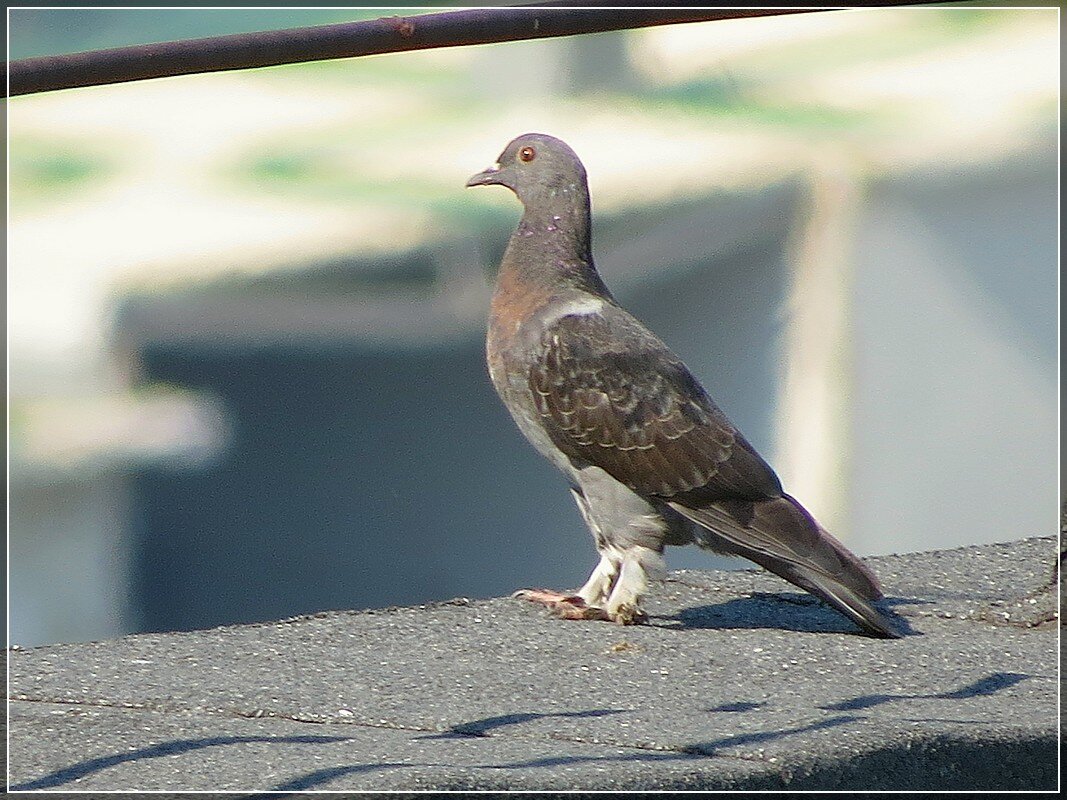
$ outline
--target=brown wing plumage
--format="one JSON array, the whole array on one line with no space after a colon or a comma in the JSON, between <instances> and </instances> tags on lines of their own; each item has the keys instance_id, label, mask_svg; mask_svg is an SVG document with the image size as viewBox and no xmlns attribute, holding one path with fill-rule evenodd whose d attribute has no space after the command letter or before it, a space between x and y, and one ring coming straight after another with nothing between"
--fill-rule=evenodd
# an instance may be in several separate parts
<instances>
[{"instance_id":1,"label":"brown wing plumage","mask_svg":"<svg viewBox=\"0 0 1067 800\"><path fill-rule=\"evenodd\" d=\"M641 495L655 497L706 531L700 541L715 549L744 556L830 603L875 636L896 636L869 602L882 596L876 579L863 563L821 528L796 500L784 494L777 476L715 405L685 367L663 343L626 312L607 304L601 314L564 315L544 331L539 355L529 373L529 385L543 425L555 445L574 460L597 466Z\"/></svg>"},{"instance_id":2,"label":"brown wing plumage","mask_svg":"<svg viewBox=\"0 0 1067 800\"><path fill-rule=\"evenodd\" d=\"M608 303L602 313L563 316L547 328L542 337L540 355L529 372L529 385L544 425L555 445L573 458L600 467L638 493L700 504L729 499L757 500L782 494L777 476L710 399L679 359L657 338L626 312Z\"/></svg>"}]
</instances>

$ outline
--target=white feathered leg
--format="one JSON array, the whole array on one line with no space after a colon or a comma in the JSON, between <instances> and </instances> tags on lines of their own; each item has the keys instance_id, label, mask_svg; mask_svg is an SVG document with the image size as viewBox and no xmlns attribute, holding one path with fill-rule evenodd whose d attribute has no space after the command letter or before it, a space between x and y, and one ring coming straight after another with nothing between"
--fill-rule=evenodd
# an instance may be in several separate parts
<instances>
[{"instance_id":1,"label":"white feathered leg","mask_svg":"<svg viewBox=\"0 0 1067 800\"><path fill-rule=\"evenodd\" d=\"M612 548L606 548L603 533L593 514L587 499L578 491L572 489L571 493L582 516L594 538L601 557L599 562L584 585L575 593L590 607L602 607L608 598L619 574L622 559L620 554Z\"/></svg>"},{"instance_id":2,"label":"white feathered leg","mask_svg":"<svg viewBox=\"0 0 1067 800\"><path fill-rule=\"evenodd\" d=\"M602 552L600 560L587 581L576 593L587 605L592 606L602 607L608 599L615 584L620 571L620 560L617 555Z\"/></svg>"},{"instance_id":3,"label":"white feathered leg","mask_svg":"<svg viewBox=\"0 0 1067 800\"><path fill-rule=\"evenodd\" d=\"M664 578L666 570L663 558L659 552L646 547L636 546L627 550L623 558L619 575L605 607L606 614L611 620L621 624L633 624L646 620L647 616L641 608L641 600L648 591L650 582Z\"/></svg>"},{"instance_id":4,"label":"white feathered leg","mask_svg":"<svg viewBox=\"0 0 1067 800\"><path fill-rule=\"evenodd\" d=\"M607 619L622 624L632 624L644 621L647 617L640 607L641 600L648 591L651 581L662 579L667 574L661 550L668 535L667 523L655 507L599 468L589 466L578 474L581 491L571 490L580 511L592 534L601 558L585 583L574 595L544 589L520 590L515 596L546 605L558 615L571 619Z\"/></svg>"}]
</instances>

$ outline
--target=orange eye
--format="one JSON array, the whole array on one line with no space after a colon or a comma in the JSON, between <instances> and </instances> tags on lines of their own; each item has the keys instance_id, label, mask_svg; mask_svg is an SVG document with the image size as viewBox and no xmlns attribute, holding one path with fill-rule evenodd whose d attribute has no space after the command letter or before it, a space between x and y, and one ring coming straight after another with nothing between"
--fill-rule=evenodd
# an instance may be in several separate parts
<instances>
[{"instance_id":1,"label":"orange eye","mask_svg":"<svg viewBox=\"0 0 1067 800\"><path fill-rule=\"evenodd\" d=\"M536 152L533 147L525 146L519 152L519 157L522 162L531 162L536 156Z\"/></svg>"}]
</instances>

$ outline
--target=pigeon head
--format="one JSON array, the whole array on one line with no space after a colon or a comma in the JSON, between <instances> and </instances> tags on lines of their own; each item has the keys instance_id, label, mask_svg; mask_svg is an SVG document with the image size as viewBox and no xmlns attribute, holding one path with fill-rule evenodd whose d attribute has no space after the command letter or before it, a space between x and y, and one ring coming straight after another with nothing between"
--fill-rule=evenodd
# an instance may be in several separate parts
<instances>
[{"instance_id":1,"label":"pigeon head","mask_svg":"<svg viewBox=\"0 0 1067 800\"><path fill-rule=\"evenodd\" d=\"M577 205L587 205L588 191L584 166L570 147L561 140L545 134L527 133L512 140L497 159L497 165L472 176L465 186L501 185L511 189L528 209L546 205L567 205L568 198Z\"/></svg>"}]
</instances>

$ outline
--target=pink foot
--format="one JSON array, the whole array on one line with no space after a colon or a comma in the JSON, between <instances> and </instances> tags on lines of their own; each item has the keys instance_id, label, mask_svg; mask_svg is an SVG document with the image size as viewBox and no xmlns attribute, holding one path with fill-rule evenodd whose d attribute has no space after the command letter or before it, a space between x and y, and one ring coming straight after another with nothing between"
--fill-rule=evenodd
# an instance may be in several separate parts
<instances>
[{"instance_id":1,"label":"pink foot","mask_svg":"<svg viewBox=\"0 0 1067 800\"><path fill-rule=\"evenodd\" d=\"M516 592L511 596L544 605L555 615L564 619L583 620L609 620L608 615L603 609L587 605L581 597L571 594L567 594L545 589L523 589Z\"/></svg>"}]
</instances>

